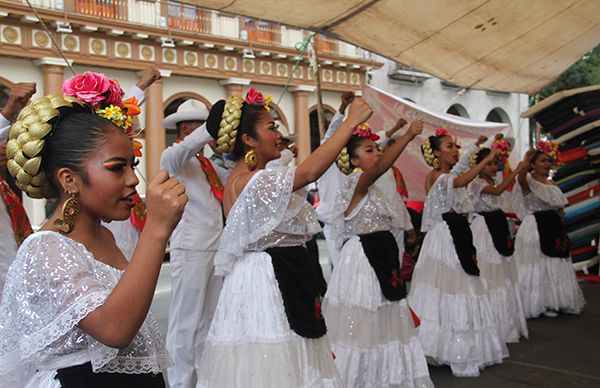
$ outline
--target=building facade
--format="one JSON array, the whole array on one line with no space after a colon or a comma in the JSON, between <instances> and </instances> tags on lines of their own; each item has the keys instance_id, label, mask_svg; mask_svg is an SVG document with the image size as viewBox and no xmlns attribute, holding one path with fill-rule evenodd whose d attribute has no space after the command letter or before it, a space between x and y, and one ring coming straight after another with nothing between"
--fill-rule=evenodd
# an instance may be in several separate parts
<instances>
[{"instance_id":1,"label":"building facade","mask_svg":"<svg viewBox=\"0 0 600 388\"><path fill-rule=\"evenodd\" d=\"M23 0L0 0L0 104L13 82L37 82L37 96L60 92L63 80L88 70L101 72L119 81L125 90L135 84L141 71L150 65L159 68L163 78L146 90L146 101L140 117L144 155L139 166L140 192L144 193L146 181L158 171L160 155L173 138L161 125L161 120L187 98L196 98L210 107L213 102L231 95L242 95L250 84L267 94L271 94L275 103L275 114L297 139L300 160L304 159L311 151L311 121L314 138L316 110L315 75L311 70L311 54L298 49L309 36L309 32L263 21L215 12L173 1L151 0L30 0L36 12ZM347 90L359 91L366 81L367 71L382 65L369 58L358 47L320 36L315 45L319 63L323 105L330 115L339 104L340 93ZM40 225L45 219L44 202L25 198L25 205L33 224ZM69 60L70 68L52 42L59 46ZM49 37L37 16L36 11L51 33ZM313 147L319 141L312 138Z\"/></svg>"}]
</instances>

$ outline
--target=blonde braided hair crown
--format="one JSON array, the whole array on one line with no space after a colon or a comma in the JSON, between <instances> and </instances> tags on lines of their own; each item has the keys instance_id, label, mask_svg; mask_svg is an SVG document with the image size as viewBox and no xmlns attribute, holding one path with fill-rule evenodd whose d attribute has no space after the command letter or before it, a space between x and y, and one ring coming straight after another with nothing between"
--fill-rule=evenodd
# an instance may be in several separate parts
<instances>
[{"instance_id":1,"label":"blonde braided hair crown","mask_svg":"<svg viewBox=\"0 0 600 388\"><path fill-rule=\"evenodd\" d=\"M352 170L350 162L350 156L348 152L348 148L344 147L340 152L336 159L336 163L338 167L343 173L347 175L351 173L353 171Z\"/></svg>"},{"instance_id":2,"label":"blonde braided hair crown","mask_svg":"<svg viewBox=\"0 0 600 388\"><path fill-rule=\"evenodd\" d=\"M20 112L16 122L10 127L9 138L6 146L7 166L9 172L16 180L16 185L29 196L37 199L54 197L54 192L45 174L41 168L42 162L41 154L45 144L44 138L52 131L53 126L48 122L60 114L57 108L66 107L71 107L75 104L86 105L81 101L73 97L60 94L50 94L33 101Z\"/></svg>"},{"instance_id":3,"label":"blonde braided hair crown","mask_svg":"<svg viewBox=\"0 0 600 388\"><path fill-rule=\"evenodd\" d=\"M240 124L240 120L242 115L242 107L245 100L240 96L229 96L226 100L217 136L217 150L221 153L231 153L235 146L237 133L237 129Z\"/></svg>"},{"instance_id":4,"label":"blonde braided hair crown","mask_svg":"<svg viewBox=\"0 0 600 388\"><path fill-rule=\"evenodd\" d=\"M469 167L471 168L477 165L477 159L482 149L483 148L477 148L476 150L471 153L469 161Z\"/></svg>"},{"instance_id":5,"label":"blonde braided hair crown","mask_svg":"<svg viewBox=\"0 0 600 388\"><path fill-rule=\"evenodd\" d=\"M421 146L421 148L423 155L425 161L428 166L433 167L435 168L434 164L434 160L436 159L435 155L431 146L430 139L426 138L423 142Z\"/></svg>"}]
</instances>

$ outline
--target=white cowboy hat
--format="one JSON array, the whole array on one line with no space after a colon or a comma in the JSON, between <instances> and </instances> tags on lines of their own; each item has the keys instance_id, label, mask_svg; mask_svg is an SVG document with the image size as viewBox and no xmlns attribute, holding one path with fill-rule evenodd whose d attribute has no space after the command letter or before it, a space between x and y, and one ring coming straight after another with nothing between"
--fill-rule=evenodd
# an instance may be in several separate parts
<instances>
[{"instance_id":1,"label":"white cowboy hat","mask_svg":"<svg viewBox=\"0 0 600 388\"><path fill-rule=\"evenodd\" d=\"M296 135L295 134L291 135L289 130L281 121L277 121L275 122L279 125L278 129L281 134L283 139L288 141L290 145L295 143L296 139Z\"/></svg>"},{"instance_id":2,"label":"white cowboy hat","mask_svg":"<svg viewBox=\"0 0 600 388\"><path fill-rule=\"evenodd\" d=\"M188 99L179 106L176 112L164 118L162 124L165 129L177 129L176 123L184 121L195 121L197 120L206 121L210 113L204 103L194 99Z\"/></svg>"}]
</instances>

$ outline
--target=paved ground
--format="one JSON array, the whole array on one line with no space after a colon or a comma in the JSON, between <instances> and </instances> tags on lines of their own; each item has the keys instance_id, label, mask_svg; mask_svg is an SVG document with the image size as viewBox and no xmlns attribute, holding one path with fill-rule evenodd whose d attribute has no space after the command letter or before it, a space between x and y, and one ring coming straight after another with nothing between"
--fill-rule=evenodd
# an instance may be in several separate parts
<instances>
[{"instance_id":1,"label":"paved ground","mask_svg":"<svg viewBox=\"0 0 600 388\"><path fill-rule=\"evenodd\" d=\"M430 367L430 373L436 387L441 388L457 387L472 388L524 388L541 387L545 388L600 387L600 285L581 283L587 302L586 310L580 316L560 315L555 318L544 317L528 321L530 339L509 345L510 357L502 364L486 368L478 378L459 378L452 376L449 367ZM164 263L152 308L154 315L159 321L163 335L166 332L170 291L170 264ZM328 260L324 243L319 241L321 260L326 278L329 278Z\"/></svg>"}]
</instances>

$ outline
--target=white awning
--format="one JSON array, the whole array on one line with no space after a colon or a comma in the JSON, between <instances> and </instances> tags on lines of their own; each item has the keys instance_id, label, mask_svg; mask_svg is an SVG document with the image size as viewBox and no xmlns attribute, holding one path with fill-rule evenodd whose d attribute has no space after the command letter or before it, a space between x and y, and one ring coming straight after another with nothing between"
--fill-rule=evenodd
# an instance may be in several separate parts
<instances>
[{"instance_id":1,"label":"white awning","mask_svg":"<svg viewBox=\"0 0 600 388\"><path fill-rule=\"evenodd\" d=\"M322 32L464 87L500 91L534 94L552 81L587 52L600 43L600 0L325 0L304 0L300 1L280 0L183 0L208 8Z\"/></svg>"}]
</instances>

